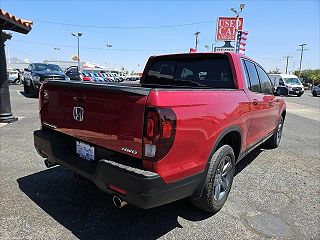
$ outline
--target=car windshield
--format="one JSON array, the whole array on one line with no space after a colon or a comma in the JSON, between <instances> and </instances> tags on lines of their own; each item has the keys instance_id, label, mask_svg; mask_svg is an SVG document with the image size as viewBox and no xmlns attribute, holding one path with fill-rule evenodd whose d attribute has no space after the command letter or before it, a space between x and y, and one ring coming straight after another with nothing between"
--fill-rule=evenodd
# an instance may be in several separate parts
<instances>
[{"instance_id":1,"label":"car windshield","mask_svg":"<svg viewBox=\"0 0 320 240\"><path fill-rule=\"evenodd\" d=\"M301 85L301 83L299 79L297 78L284 78L284 80L286 84L297 85Z\"/></svg>"},{"instance_id":2,"label":"car windshield","mask_svg":"<svg viewBox=\"0 0 320 240\"><path fill-rule=\"evenodd\" d=\"M52 71L59 72L63 72L61 68L57 65L51 64L34 64L34 70L37 71L48 71L48 72Z\"/></svg>"}]
</instances>

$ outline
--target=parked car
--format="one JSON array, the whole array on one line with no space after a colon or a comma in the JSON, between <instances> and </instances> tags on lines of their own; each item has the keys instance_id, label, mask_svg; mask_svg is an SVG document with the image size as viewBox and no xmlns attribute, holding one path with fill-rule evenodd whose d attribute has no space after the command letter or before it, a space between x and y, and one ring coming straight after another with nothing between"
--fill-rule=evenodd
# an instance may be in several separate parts
<instances>
[{"instance_id":1,"label":"parked car","mask_svg":"<svg viewBox=\"0 0 320 240\"><path fill-rule=\"evenodd\" d=\"M45 80L60 80L69 81L70 79L69 77L65 75L63 71L59 66L54 64L38 63L33 63L28 66L29 67L24 69L24 91L26 94L30 94L32 96L37 96L39 91L39 89L42 84Z\"/></svg>"},{"instance_id":2,"label":"parked car","mask_svg":"<svg viewBox=\"0 0 320 240\"><path fill-rule=\"evenodd\" d=\"M312 95L315 96L315 97L320 95L320 84L318 85L313 87L311 93L312 91Z\"/></svg>"},{"instance_id":3,"label":"parked car","mask_svg":"<svg viewBox=\"0 0 320 240\"><path fill-rule=\"evenodd\" d=\"M300 80L297 76L293 75L285 74L269 74L269 76L273 82L275 88L277 88L279 86L283 86L287 88L288 90L288 94L297 95L299 98L304 92L304 87Z\"/></svg>"},{"instance_id":4,"label":"parked car","mask_svg":"<svg viewBox=\"0 0 320 240\"><path fill-rule=\"evenodd\" d=\"M21 83L20 74L19 70L17 69L8 68L7 71L8 78L9 84L19 84Z\"/></svg>"},{"instance_id":5,"label":"parked car","mask_svg":"<svg viewBox=\"0 0 320 240\"><path fill-rule=\"evenodd\" d=\"M87 74L83 73L79 73L79 76L81 81L85 81L94 82L94 80Z\"/></svg>"},{"instance_id":6,"label":"parked car","mask_svg":"<svg viewBox=\"0 0 320 240\"><path fill-rule=\"evenodd\" d=\"M270 79L265 71L258 63L243 55L227 53L200 53L167 55L150 57L145 69L139 86L119 84L91 85L75 82L68 83L55 81L45 83L41 89L40 100L40 112L41 130L34 131L34 145L40 156L44 157L46 166L62 165L77 174L93 181L101 190L114 195L113 202L119 208L128 203L145 209L158 206L184 198L189 197L196 206L208 212L218 212L226 201L231 188L235 171L235 164L255 148L262 144L267 148L275 148L279 146L286 113L286 106L282 97L276 96Z\"/></svg>"},{"instance_id":7,"label":"parked car","mask_svg":"<svg viewBox=\"0 0 320 240\"><path fill-rule=\"evenodd\" d=\"M102 73L103 76L105 80L105 82L112 82L115 80L111 77L110 76L110 75L106 73Z\"/></svg>"},{"instance_id":8,"label":"parked car","mask_svg":"<svg viewBox=\"0 0 320 240\"><path fill-rule=\"evenodd\" d=\"M65 74L71 79L69 80L80 81L81 79L81 74L77 66L72 66L68 67L65 71Z\"/></svg>"}]
</instances>

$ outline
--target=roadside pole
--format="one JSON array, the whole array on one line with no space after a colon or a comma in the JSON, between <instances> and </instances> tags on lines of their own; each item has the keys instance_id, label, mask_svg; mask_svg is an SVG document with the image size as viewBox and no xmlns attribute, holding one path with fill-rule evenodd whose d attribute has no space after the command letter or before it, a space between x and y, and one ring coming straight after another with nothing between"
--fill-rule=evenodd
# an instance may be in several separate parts
<instances>
[{"instance_id":1,"label":"roadside pole","mask_svg":"<svg viewBox=\"0 0 320 240\"><path fill-rule=\"evenodd\" d=\"M18 118L14 117L11 111L10 95L9 90L9 84L7 74L7 68L5 50L5 43L6 41L11 39L11 35L4 32L0 28L0 122L10 123L16 121L17 119Z\"/></svg>"},{"instance_id":2,"label":"roadside pole","mask_svg":"<svg viewBox=\"0 0 320 240\"><path fill-rule=\"evenodd\" d=\"M299 80L301 76L301 69L302 63L303 53L305 49L303 48L308 44L305 43L303 44L298 45L301 47L301 51L300 49L301 53L300 57L299 72Z\"/></svg>"},{"instance_id":3,"label":"roadside pole","mask_svg":"<svg viewBox=\"0 0 320 240\"><path fill-rule=\"evenodd\" d=\"M288 70L289 58L293 58L290 56L286 56L283 58L286 58L286 75L288 72Z\"/></svg>"},{"instance_id":4,"label":"roadside pole","mask_svg":"<svg viewBox=\"0 0 320 240\"><path fill-rule=\"evenodd\" d=\"M241 14L245 6L245 4L240 4L240 11L238 11L233 8L229 9L236 14L236 20L235 35L235 41L234 39L235 47L235 51L236 49L236 48L238 40L237 35L238 37L239 21L240 12ZM240 51L236 51L237 53Z\"/></svg>"},{"instance_id":5,"label":"roadside pole","mask_svg":"<svg viewBox=\"0 0 320 240\"><path fill-rule=\"evenodd\" d=\"M199 31L194 34L195 36L195 50L197 51L199 40L199 36L200 32Z\"/></svg>"}]
</instances>

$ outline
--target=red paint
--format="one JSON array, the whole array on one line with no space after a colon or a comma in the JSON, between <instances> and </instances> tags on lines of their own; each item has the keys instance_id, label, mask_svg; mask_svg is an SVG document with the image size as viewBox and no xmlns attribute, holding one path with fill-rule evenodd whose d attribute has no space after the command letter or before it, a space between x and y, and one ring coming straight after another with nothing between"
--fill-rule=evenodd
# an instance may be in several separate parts
<instances>
[{"instance_id":1,"label":"red paint","mask_svg":"<svg viewBox=\"0 0 320 240\"><path fill-rule=\"evenodd\" d=\"M172 182L203 171L213 147L221 133L226 129L232 126L237 126L241 129L242 137L241 152L243 152L276 128L279 117L285 108L285 104L282 98L271 95L266 95L259 93L254 93L247 89L241 63L241 58L248 58L235 53L198 53L190 54L186 53L178 56L187 58L192 55L203 54L225 54L230 60L236 90L186 89L152 89L147 96L125 92L113 92L106 89L97 91L93 88L88 90L80 89L62 89L44 84L41 91L47 90L49 94L49 101L41 104L41 122L57 126L57 130L91 143L141 159L145 169L156 172L162 177L165 182ZM143 148L145 143L157 145L157 149L163 150L160 160L144 157ZM73 119L72 110L76 105L84 108L85 114L83 122L78 122ZM120 151L124 147L135 150L137 154ZM81 96L86 100L77 102L73 101L75 96ZM151 57L146 65L149 66L158 57ZM260 103L255 106L254 101ZM161 145L158 138L162 138ZM167 147L166 143L173 146Z\"/></svg>"},{"instance_id":2,"label":"red paint","mask_svg":"<svg viewBox=\"0 0 320 240\"><path fill-rule=\"evenodd\" d=\"M236 38L236 34L237 24L238 26L238 30L241 31L242 31L243 27L243 18L239 18L238 21L236 17L220 17L218 18L216 36L216 40L235 40Z\"/></svg>"}]
</instances>

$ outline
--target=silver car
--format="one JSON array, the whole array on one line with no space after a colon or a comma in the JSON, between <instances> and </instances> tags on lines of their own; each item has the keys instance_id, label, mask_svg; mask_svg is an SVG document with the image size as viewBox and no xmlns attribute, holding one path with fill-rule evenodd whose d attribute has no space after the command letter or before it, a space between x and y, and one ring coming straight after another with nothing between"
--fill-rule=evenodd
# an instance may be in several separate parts
<instances>
[{"instance_id":1,"label":"silver car","mask_svg":"<svg viewBox=\"0 0 320 240\"><path fill-rule=\"evenodd\" d=\"M312 91L312 95L316 97L316 96L320 96L320 84L318 84L318 85L313 87Z\"/></svg>"}]
</instances>

